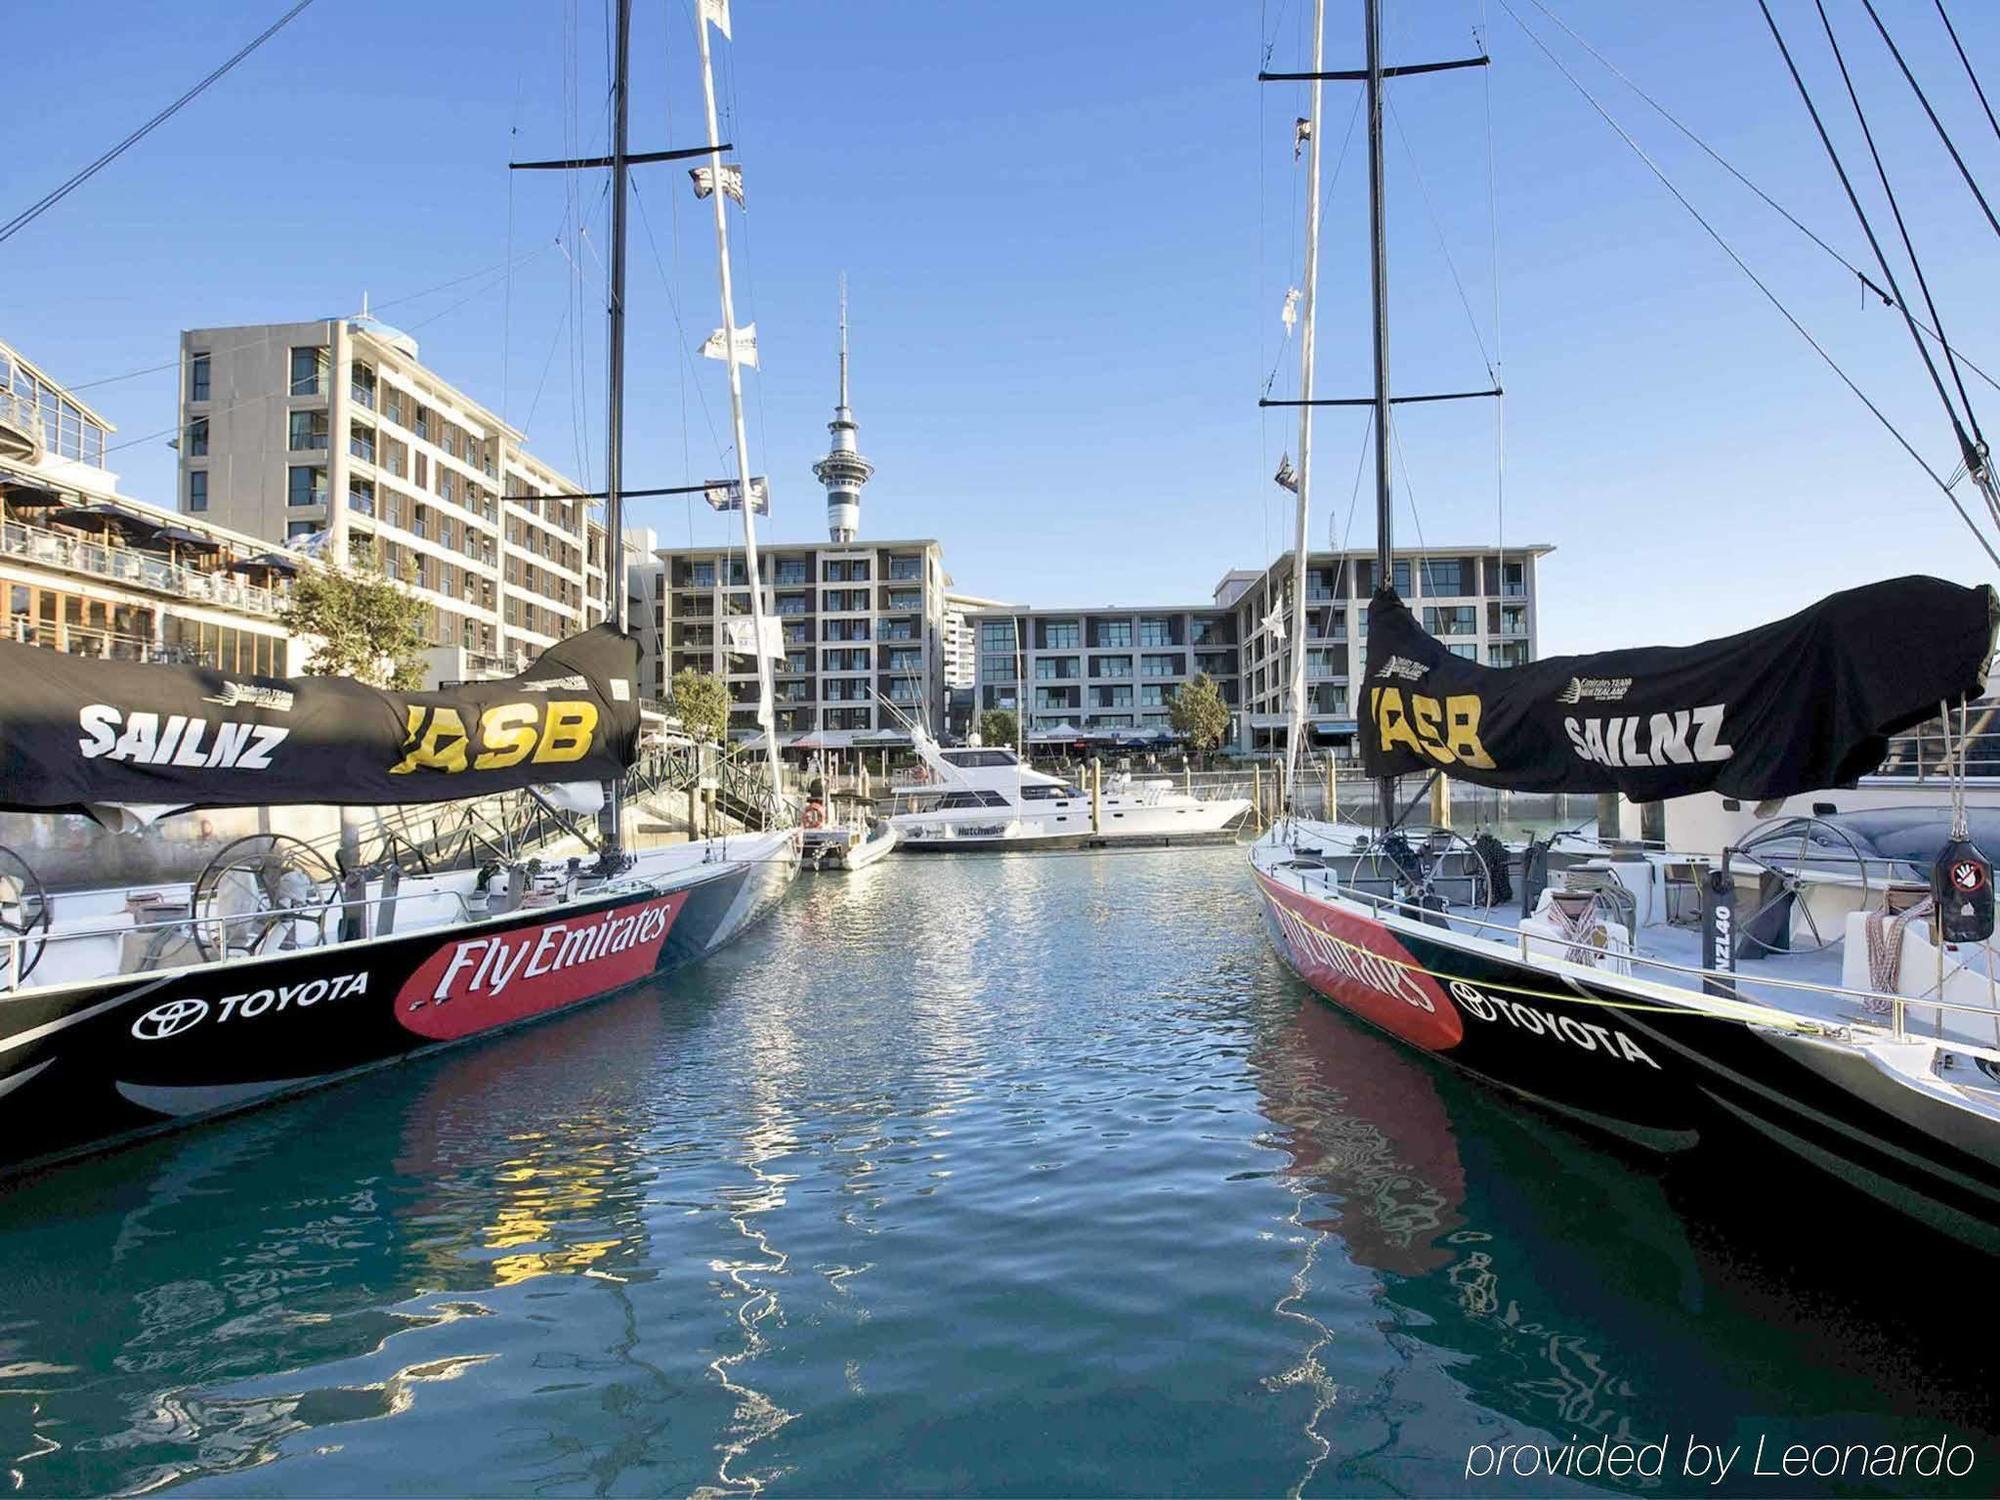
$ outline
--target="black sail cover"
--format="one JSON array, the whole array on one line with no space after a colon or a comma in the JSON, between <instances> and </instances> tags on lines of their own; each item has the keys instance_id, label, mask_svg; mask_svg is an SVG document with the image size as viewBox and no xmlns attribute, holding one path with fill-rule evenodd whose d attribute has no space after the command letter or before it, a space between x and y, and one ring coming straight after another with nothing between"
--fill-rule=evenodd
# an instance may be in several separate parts
<instances>
[{"instance_id":1,"label":"black sail cover","mask_svg":"<svg viewBox=\"0 0 2000 1500\"><path fill-rule=\"evenodd\" d=\"M90 659L23 644L0 643L0 810L71 811L106 803L207 807L301 804L388 805L453 800L536 784L608 780L633 763L641 720L635 687L639 650L635 640L606 625L557 643L519 676L432 692L387 691L341 677L270 678L205 669Z\"/></svg>"},{"instance_id":2,"label":"black sail cover","mask_svg":"<svg viewBox=\"0 0 2000 1500\"><path fill-rule=\"evenodd\" d=\"M1451 777L1507 790L1622 793L1639 802L1707 791L1760 801L1848 783L1880 766L1888 737L1981 690L1995 638L1995 590L1913 575L1841 592L1778 622L1688 647L1644 647L1546 659L1513 668L1488 668L1459 657L1421 628L1394 592L1378 592L1369 604L1366 671L1357 719L1363 766L1371 777L1441 770Z\"/></svg>"}]
</instances>

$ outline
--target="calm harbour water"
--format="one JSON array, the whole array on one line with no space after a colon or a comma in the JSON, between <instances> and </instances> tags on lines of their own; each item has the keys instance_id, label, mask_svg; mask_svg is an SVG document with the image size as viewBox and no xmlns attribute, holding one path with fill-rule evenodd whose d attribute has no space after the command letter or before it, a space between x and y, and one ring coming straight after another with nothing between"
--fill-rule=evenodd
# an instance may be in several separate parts
<instances>
[{"instance_id":1,"label":"calm harbour water","mask_svg":"<svg viewBox=\"0 0 2000 1500\"><path fill-rule=\"evenodd\" d=\"M1239 850L891 861L856 876L805 877L781 911L690 980L15 1186L0 1201L0 1445L13 1487L34 1496L181 1487L203 1494L1271 1494L1548 1493L1550 1482L1465 1478L1468 1445L1612 1436L1671 1445L1666 1493L1795 1493L1768 1477L1713 1489L1675 1473L1688 1436L1712 1443L1969 1441L1979 1457L1964 1494L2000 1489L1990 1368L1991 1271L1781 1162L1746 1153L1727 1181L1622 1155L1393 1048L1308 996L1267 949Z\"/></svg>"}]
</instances>

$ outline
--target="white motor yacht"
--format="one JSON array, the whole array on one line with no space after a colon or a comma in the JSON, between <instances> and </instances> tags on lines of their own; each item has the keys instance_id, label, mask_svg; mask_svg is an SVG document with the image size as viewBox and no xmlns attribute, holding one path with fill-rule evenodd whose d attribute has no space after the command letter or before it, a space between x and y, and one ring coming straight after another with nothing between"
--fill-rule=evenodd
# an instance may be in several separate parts
<instances>
[{"instance_id":1,"label":"white motor yacht","mask_svg":"<svg viewBox=\"0 0 2000 1500\"><path fill-rule=\"evenodd\" d=\"M891 821L902 847L915 852L1014 849L1086 848L1133 845L1159 846L1232 840L1251 811L1245 798L1206 799L1177 788L1171 778L1142 779L1120 772L1094 790L1028 767L1013 748L994 746L943 748L928 734L916 728L912 743L923 764L917 778L895 786Z\"/></svg>"}]
</instances>

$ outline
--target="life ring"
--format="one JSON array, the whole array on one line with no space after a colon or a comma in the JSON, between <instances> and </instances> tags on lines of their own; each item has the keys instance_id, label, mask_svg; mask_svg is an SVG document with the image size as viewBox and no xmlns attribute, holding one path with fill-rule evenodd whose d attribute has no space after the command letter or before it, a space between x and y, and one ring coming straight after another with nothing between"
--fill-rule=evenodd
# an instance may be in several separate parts
<instances>
[{"instance_id":1,"label":"life ring","mask_svg":"<svg viewBox=\"0 0 2000 1500\"><path fill-rule=\"evenodd\" d=\"M816 829L822 826L824 821L824 810L819 802L809 802L805 805L802 815L802 826L808 829Z\"/></svg>"}]
</instances>

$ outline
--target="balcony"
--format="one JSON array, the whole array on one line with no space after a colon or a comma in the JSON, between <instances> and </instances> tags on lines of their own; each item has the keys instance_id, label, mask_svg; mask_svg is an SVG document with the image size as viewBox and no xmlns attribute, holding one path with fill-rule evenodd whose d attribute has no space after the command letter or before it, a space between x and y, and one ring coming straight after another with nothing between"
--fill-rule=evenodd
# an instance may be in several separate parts
<instances>
[{"instance_id":1,"label":"balcony","mask_svg":"<svg viewBox=\"0 0 2000 1500\"><path fill-rule=\"evenodd\" d=\"M375 409L376 403L375 387L365 386L357 383L350 386L350 397L357 404L371 411Z\"/></svg>"},{"instance_id":2,"label":"balcony","mask_svg":"<svg viewBox=\"0 0 2000 1500\"><path fill-rule=\"evenodd\" d=\"M244 583L227 574L202 572L133 548L115 548L71 538L9 521L0 530L0 553L71 572L84 574L193 601L237 609L250 613L275 616L284 606L284 596L274 591Z\"/></svg>"}]
</instances>

